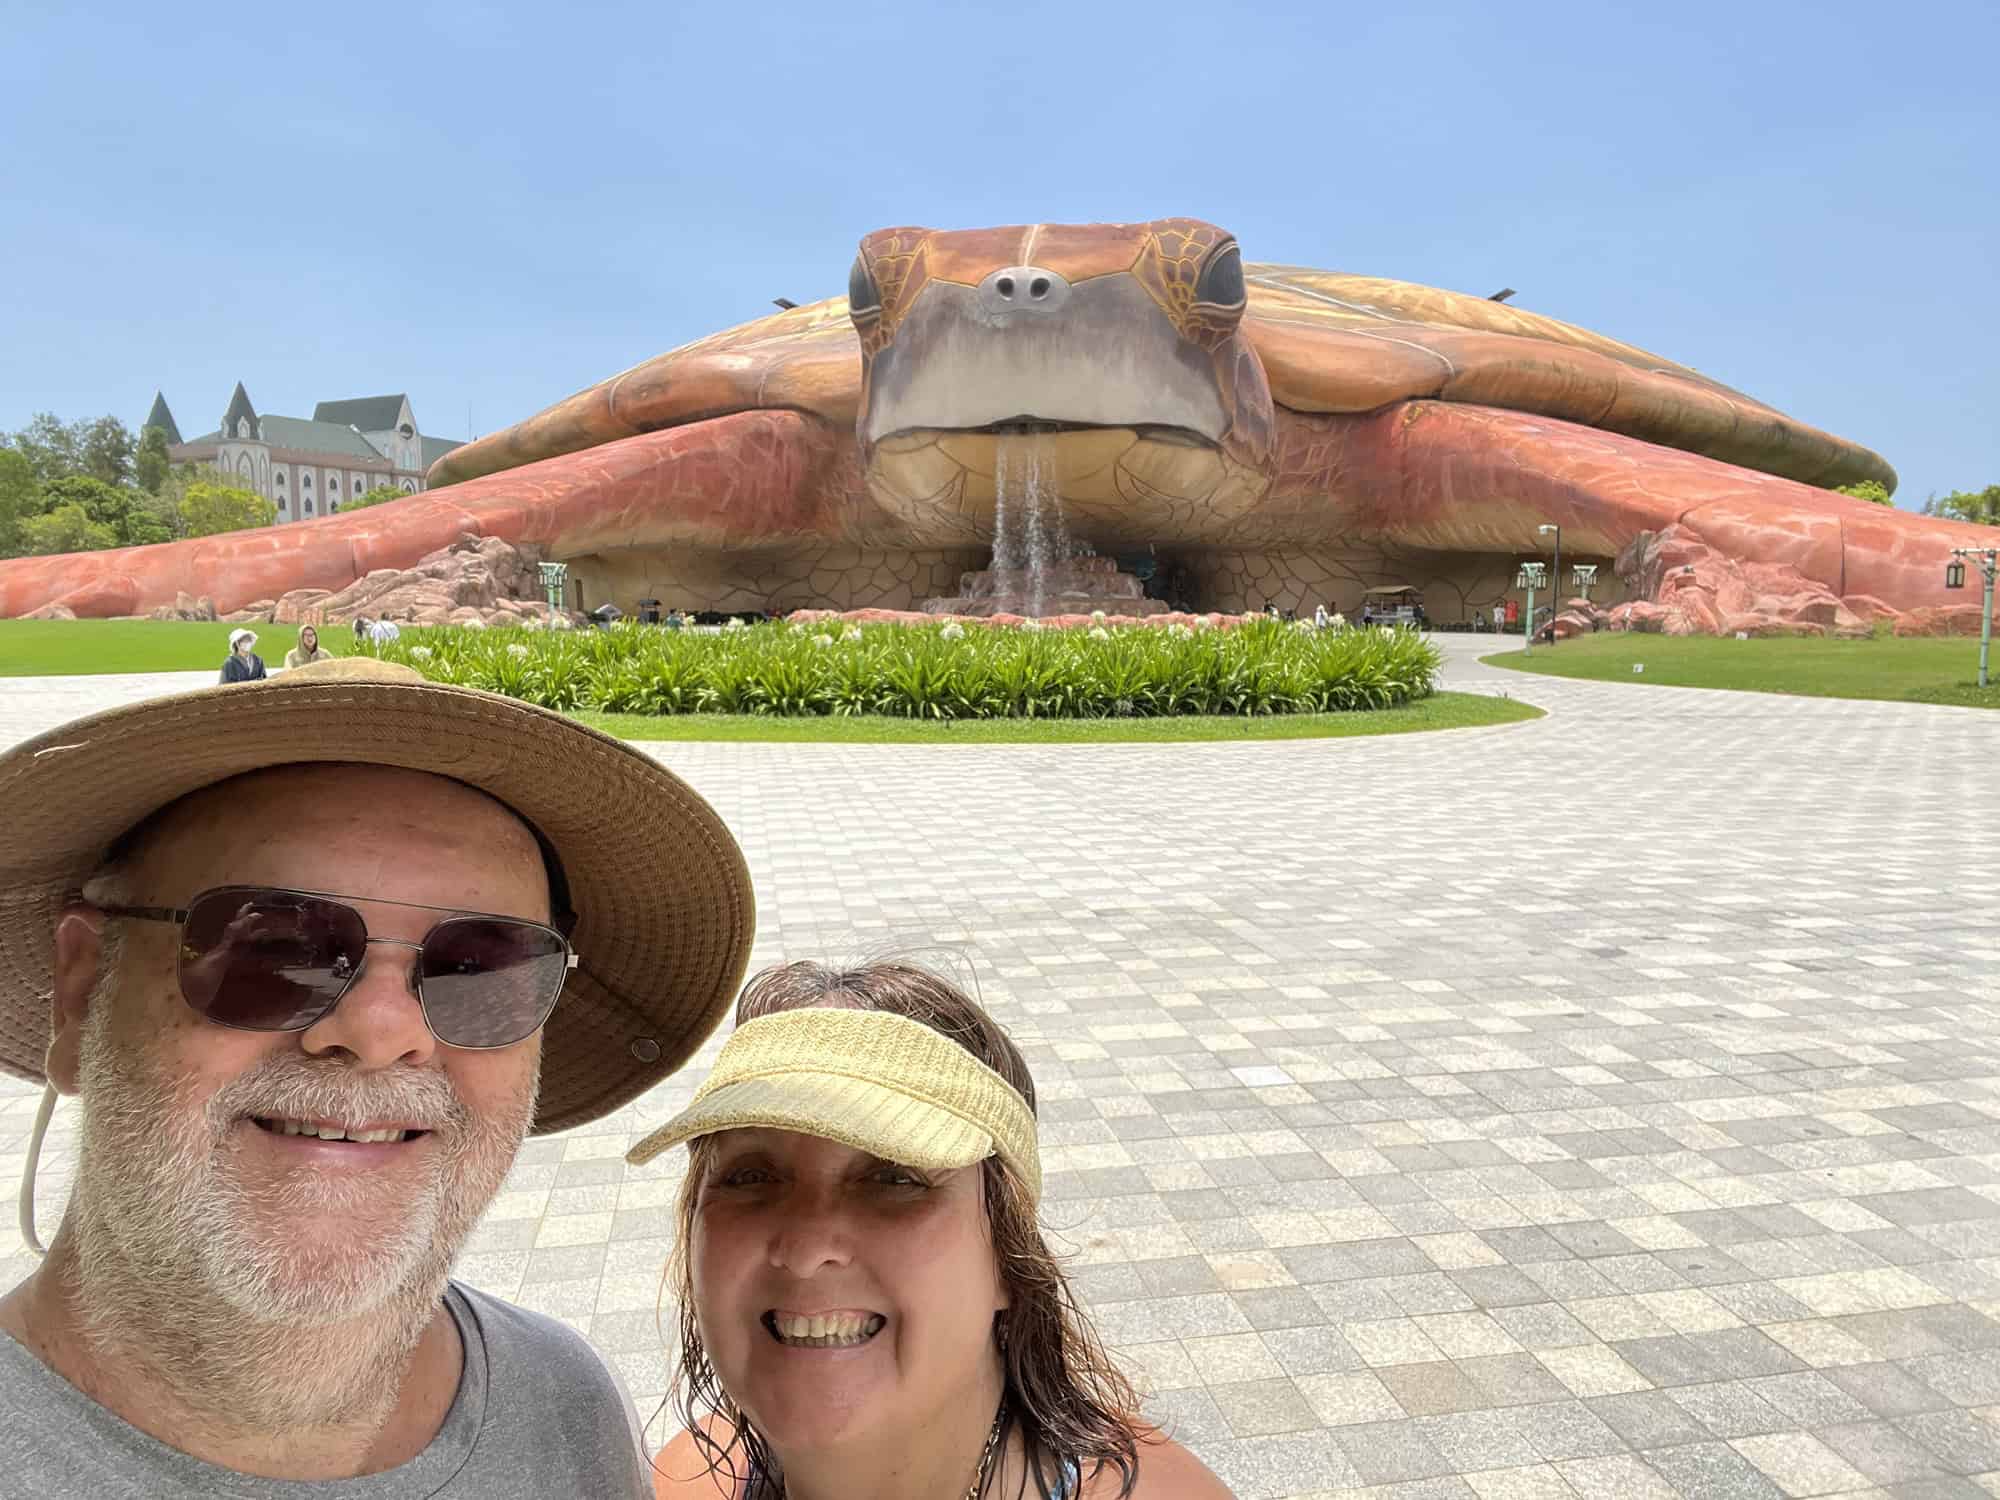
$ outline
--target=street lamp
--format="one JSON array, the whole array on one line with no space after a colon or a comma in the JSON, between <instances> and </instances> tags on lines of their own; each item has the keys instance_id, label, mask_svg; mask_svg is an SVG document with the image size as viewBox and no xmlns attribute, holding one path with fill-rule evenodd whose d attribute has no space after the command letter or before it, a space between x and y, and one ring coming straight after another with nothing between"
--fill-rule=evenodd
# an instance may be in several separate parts
<instances>
[{"instance_id":1,"label":"street lamp","mask_svg":"<svg viewBox=\"0 0 2000 1500\"><path fill-rule=\"evenodd\" d=\"M1531 654L1535 620L1534 592L1545 582L1545 565L1538 560L1521 562L1515 586L1526 591L1526 630L1524 640L1524 654Z\"/></svg>"},{"instance_id":2,"label":"street lamp","mask_svg":"<svg viewBox=\"0 0 2000 1500\"><path fill-rule=\"evenodd\" d=\"M567 578L567 564L544 562L539 565L539 574L546 601L553 611L563 610Z\"/></svg>"},{"instance_id":3,"label":"street lamp","mask_svg":"<svg viewBox=\"0 0 2000 1500\"><path fill-rule=\"evenodd\" d=\"M1591 565L1575 564L1572 570L1573 584L1588 604L1599 565Z\"/></svg>"},{"instance_id":4,"label":"street lamp","mask_svg":"<svg viewBox=\"0 0 2000 1500\"><path fill-rule=\"evenodd\" d=\"M1561 575L1561 556L1560 525L1546 522L1538 527L1538 534L1555 534L1553 565L1550 573L1552 590L1559 588ZM1559 608L1552 599L1552 614ZM1555 639L1552 634L1551 645Z\"/></svg>"},{"instance_id":5,"label":"street lamp","mask_svg":"<svg viewBox=\"0 0 2000 1500\"><path fill-rule=\"evenodd\" d=\"M1966 547L1952 549L1953 561L1947 564L1946 587L1961 589L1964 585L1964 558L1975 558L1984 580L1978 686L1983 689L1989 684L1989 664L1996 572L2000 572L2000 548L1977 548Z\"/></svg>"}]
</instances>

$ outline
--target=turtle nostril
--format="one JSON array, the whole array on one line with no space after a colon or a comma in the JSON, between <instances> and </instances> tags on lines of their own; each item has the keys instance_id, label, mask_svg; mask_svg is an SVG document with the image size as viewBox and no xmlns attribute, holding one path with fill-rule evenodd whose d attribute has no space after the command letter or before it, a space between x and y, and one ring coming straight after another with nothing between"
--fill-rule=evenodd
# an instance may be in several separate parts
<instances>
[{"instance_id":1,"label":"turtle nostril","mask_svg":"<svg viewBox=\"0 0 2000 1500\"><path fill-rule=\"evenodd\" d=\"M1015 281L1010 277L1002 277L996 283L996 289L1002 298L1011 298L1015 289Z\"/></svg>"},{"instance_id":2,"label":"turtle nostril","mask_svg":"<svg viewBox=\"0 0 2000 1500\"><path fill-rule=\"evenodd\" d=\"M1050 284L1046 277L1036 277L1031 281L1029 290L1032 297L1039 298L1043 297L1049 292Z\"/></svg>"}]
</instances>

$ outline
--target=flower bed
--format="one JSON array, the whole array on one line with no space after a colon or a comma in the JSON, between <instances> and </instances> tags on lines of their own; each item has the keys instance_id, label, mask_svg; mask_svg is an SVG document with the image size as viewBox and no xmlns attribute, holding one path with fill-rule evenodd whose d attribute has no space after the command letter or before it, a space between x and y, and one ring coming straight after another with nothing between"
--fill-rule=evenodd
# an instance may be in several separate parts
<instances>
[{"instance_id":1,"label":"flower bed","mask_svg":"<svg viewBox=\"0 0 2000 1500\"><path fill-rule=\"evenodd\" d=\"M1098 626L1072 631L939 625L770 624L699 633L624 623L604 631L409 629L379 652L438 680L491 690L554 709L656 714L880 715L929 719L1072 718L1183 715L1256 715L1392 708L1432 694L1440 661L1436 648L1416 632L1381 629L1313 629L1310 625L1251 620L1227 630L1174 624L1163 628Z\"/></svg>"}]
</instances>

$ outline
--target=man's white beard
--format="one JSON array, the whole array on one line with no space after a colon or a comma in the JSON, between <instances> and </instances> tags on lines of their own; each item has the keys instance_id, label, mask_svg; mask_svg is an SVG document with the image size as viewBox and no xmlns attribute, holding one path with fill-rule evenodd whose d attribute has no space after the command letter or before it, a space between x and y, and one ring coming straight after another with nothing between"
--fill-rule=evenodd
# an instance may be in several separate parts
<instances>
[{"instance_id":1,"label":"man's white beard","mask_svg":"<svg viewBox=\"0 0 2000 1500\"><path fill-rule=\"evenodd\" d=\"M86 1334L106 1351L137 1358L171 1381L184 1399L241 1427L276 1429L359 1419L386 1412L409 1356L433 1317L452 1261L514 1159L534 1111L534 1081L509 1115L474 1121L439 1070L357 1073L346 1065L277 1052L197 1105L189 1088L110 1035L111 1003L88 1010L81 1040L79 1090L85 1104L75 1198L77 1263ZM236 1161L245 1114L268 1118L395 1119L430 1128L427 1178L410 1194L391 1194L359 1174L324 1176L306 1169L265 1185L245 1182ZM286 1232L302 1216L346 1219L330 1236L322 1223L310 1239Z\"/></svg>"}]
</instances>

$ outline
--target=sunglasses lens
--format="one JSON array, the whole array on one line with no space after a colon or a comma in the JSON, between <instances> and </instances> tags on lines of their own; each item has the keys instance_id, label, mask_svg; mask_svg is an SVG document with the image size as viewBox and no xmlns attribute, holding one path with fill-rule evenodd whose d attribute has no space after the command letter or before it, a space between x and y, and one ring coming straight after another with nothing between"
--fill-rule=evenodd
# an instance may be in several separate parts
<instances>
[{"instance_id":1,"label":"sunglasses lens","mask_svg":"<svg viewBox=\"0 0 2000 1500\"><path fill-rule=\"evenodd\" d=\"M559 995L568 973L568 955L563 941L551 930L531 924L491 918L465 917L444 920L424 939L420 991L428 1022L439 1040L459 1048L499 1047L523 1040L544 1023Z\"/></svg>"},{"instance_id":2,"label":"sunglasses lens","mask_svg":"<svg viewBox=\"0 0 2000 1500\"><path fill-rule=\"evenodd\" d=\"M246 1029L282 1031L304 1029L335 1003L365 954L365 928L359 913L339 903L289 892L238 888L209 892L195 900L185 924L178 968L182 990L193 1009L219 1024Z\"/></svg>"}]
</instances>

